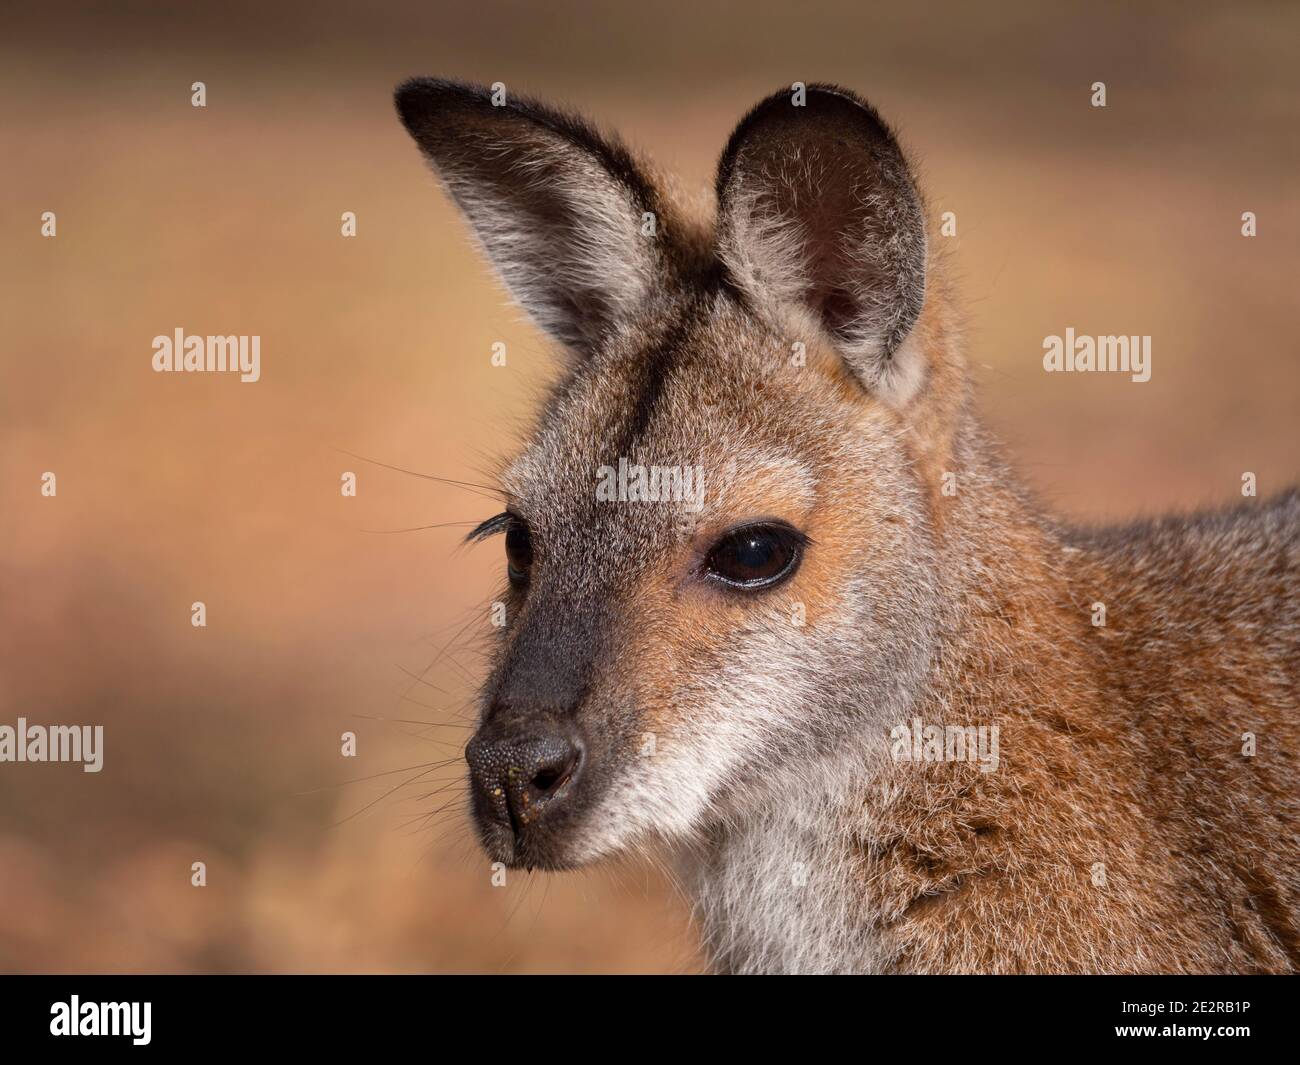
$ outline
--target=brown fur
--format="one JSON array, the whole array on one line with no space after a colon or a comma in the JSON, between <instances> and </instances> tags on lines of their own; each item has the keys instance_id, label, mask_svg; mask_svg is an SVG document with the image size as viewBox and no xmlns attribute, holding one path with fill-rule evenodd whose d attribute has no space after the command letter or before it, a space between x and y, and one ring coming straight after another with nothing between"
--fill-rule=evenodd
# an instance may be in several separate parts
<instances>
[{"instance_id":1,"label":"brown fur","mask_svg":"<svg viewBox=\"0 0 1300 1065\"><path fill-rule=\"evenodd\" d=\"M894 968L900 971L1283 972L1300 968L1300 822L1295 757L1300 748L1296 595L1300 504L1295 495L1217 516L1095 534L1050 529L1012 490L957 496L943 524L956 611L920 717L926 720L1000 724L1004 763L988 776L967 765L902 766L890 801L870 804L870 827L861 841L861 872ZM1007 482L1002 466L973 445L958 483L980 477ZM1107 603L1106 627L1091 625L1091 603ZM1258 736L1258 754L1243 758L1242 733ZM1092 883L1093 863L1105 865L1105 887Z\"/></svg>"}]
</instances>

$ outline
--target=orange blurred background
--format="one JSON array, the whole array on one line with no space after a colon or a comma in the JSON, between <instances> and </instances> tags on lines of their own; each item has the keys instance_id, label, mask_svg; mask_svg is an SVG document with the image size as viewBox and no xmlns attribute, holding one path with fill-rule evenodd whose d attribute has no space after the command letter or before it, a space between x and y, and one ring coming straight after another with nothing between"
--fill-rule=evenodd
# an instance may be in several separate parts
<instances>
[{"instance_id":1,"label":"orange blurred background","mask_svg":"<svg viewBox=\"0 0 1300 1065\"><path fill-rule=\"evenodd\" d=\"M476 482L511 443L554 363L545 341L510 308L392 112L391 88L410 74L436 74L489 82L578 107L693 183L705 186L731 125L760 96L795 81L837 80L869 97L903 133L934 210L957 214L954 255L971 319L969 348L983 410L1044 502L1073 519L1105 520L1237 499L1244 470L1269 494L1297 478L1300 373L1295 316L1300 8L1282 4L1230 5L745 3L431 4L45 4L7 10L0 48L0 321L0 533L0 721L105 725L105 767L96 775L72 765L0 764L0 971L698 971L687 911L659 873L637 864L557 877L516 874L498 888L465 823L458 783L489 600L501 576L500 544L457 548L468 523L401 534L375 531L478 521L495 510L483 496L374 464ZM1065 331L1152 335L1153 379L1043 374L1042 338ZM151 371L152 337L175 330L262 336L262 380ZM1107 83L1108 107L1089 106L1092 82ZM1259 236L1241 237L1241 212L1257 213ZM357 733L358 757L340 757L340 735ZM190 886L192 862L207 863L208 887ZM358 236L340 236L342 212L356 212ZM340 495L344 471L358 474L357 498ZM192 82L206 83L207 107L190 106ZM207 603L207 628L189 624L196 600ZM507 344L508 366L490 365L493 342ZM43 472L57 474L57 497L40 495ZM57 237L41 237L44 211L56 212Z\"/></svg>"}]
</instances>

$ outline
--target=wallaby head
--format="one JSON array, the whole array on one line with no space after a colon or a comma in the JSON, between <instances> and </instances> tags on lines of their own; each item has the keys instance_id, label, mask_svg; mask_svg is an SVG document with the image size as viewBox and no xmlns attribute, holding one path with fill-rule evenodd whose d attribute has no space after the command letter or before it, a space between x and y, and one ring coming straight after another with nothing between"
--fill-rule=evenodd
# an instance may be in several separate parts
<instances>
[{"instance_id":1,"label":"wallaby head","mask_svg":"<svg viewBox=\"0 0 1300 1065\"><path fill-rule=\"evenodd\" d=\"M1297 730L1300 493L1227 512L1098 531L1070 529L1039 513L987 440L972 409L951 305L914 176L894 136L872 109L845 89L812 85L768 97L741 121L721 155L714 204L699 210L584 122L532 103L449 82L414 80L398 90L398 110L517 299L566 351L565 370L522 449L501 472L508 508L471 535L505 534L505 616L468 756L474 818L491 857L515 865L564 869L659 839L671 845L717 971L1286 971L1300 967Z\"/></svg>"},{"instance_id":2,"label":"wallaby head","mask_svg":"<svg viewBox=\"0 0 1300 1065\"><path fill-rule=\"evenodd\" d=\"M480 727L468 750L474 814L492 858L527 867L568 868L657 836L689 842L717 823L752 811L812 772L849 730L900 719L929 664L940 612L931 509L964 385L927 239L921 196L895 136L871 107L845 89L814 85L764 99L738 125L720 159L714 217L700 217L622 147L568 114L466 85L420 78L397 90L399 113L519 303L567 352L565 372L523 449L502 473L508 508L472 535L504 534L508 562L507 621L483 695Z\"/></svg>"}]
</instances>

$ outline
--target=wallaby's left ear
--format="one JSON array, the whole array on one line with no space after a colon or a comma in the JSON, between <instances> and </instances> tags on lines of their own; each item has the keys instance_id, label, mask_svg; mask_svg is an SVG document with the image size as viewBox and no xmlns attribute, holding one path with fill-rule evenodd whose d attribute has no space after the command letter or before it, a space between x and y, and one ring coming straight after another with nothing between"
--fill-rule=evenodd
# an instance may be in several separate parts
<instances>
[{"instance_id":1,"label":"wallaby's left ear","mask_svg":"<svg viewBox=\"0 0 1300 1065\"><path fill-rule=\"evenodd\" d=\"M905 343L923 308L926 280L926 232L921 199L897 140L875 111L849 91L832 86L808 85L801 98L792 91L779 92L759 104L739 123L723 154L718 171L719 253L735 282L759 308L783 305L811 312L865 386L893 402L903 403L915 392L924 374L920 353Z\"/></svg>"}]
</instances>

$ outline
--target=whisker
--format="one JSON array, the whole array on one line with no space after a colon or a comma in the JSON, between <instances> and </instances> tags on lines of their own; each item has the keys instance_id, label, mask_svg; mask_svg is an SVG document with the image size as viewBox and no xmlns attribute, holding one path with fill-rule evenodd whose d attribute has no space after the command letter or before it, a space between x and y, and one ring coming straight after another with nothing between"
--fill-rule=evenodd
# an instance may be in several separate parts
<instances>
[{"instance_id":1,"label":"whisker","mask_svg":"<svg viewBox=\"0 0 1300 1065\"><path fill-rule=\"evenodd\" d=\"M415 766L403 767L377 773L295 793L300 796L310 795L357 783L362 783L382 777L411 771L417 769L423 769L427 771L455 763L460 758L451 758L440 761L419 764Z\"/></svg>"},{"instance_id":2,"label":"whisker","mask_svg":"<svg viewBox=\"0 0 1300 1065\"><path fill-rule=\"evenodd\" d=\"M397 668L408 676L413 680L445 695L451 695L451 693L426 680L422 675L418 675L412 671L400 665ZM426 668L425 672L432 666L431 662L431 666Z\"/></svg>"},{"instance_id":3,"label":"whisker","mask_svg":"<svg viewBox=\"0 0 1300 1065\"><path fill-rule=\"evenodd\" d=\"M484 494L489 498L503 498L507 495L503 490L486 485L435 476L408 469L373 459L339 448L334 448L339 452L355 459L397 472L416 477L469 490L475 490L480 494Z\"/></svg>"},{"instance_id":4,"label":"whisker","mask_svg":"<svg viewBox=\"0 0 1300 1065\"><path fill-rule=\"evenodd\" d=\"M435 769L431 768L422 771L408 780L396 785L359 809L331 826L337 828L370 809L377 804L409 784L414 783ZM440 764L444 766L454 760L450 760Z\"/></svg>"},{"instance_id":5,"label":"whisker","mask_svg":"<svg viewBox=\"0 0 1300 1065\"><path fill-rule=\"evenodd\" d=\"M409 702L416 706L438 712L443 712L446 708L435 706L431 704L426 704L406 694L399 695L399 702ZM464 700L451 709L463 708L476 697L472 696L468 699ZM469 724L449 723L445 727L473 728L474 726Z\"/></svg>"},{"instance_id":6,"label":"whisker","mask_svg":"<svg viewBox=\"0 0 1300 1065\"><path fill-rule=\"evenodd\" d=\"M411 801L422 801L444 792L453 786L457 786L463 784L463 778L458 775L445 782L438 787L431 791L418 796L414 796Z\"/></svg>"},{"instance_id":7,"label":"whisker","mask_svg":"<svg viewBox=\"0 0 1300 1065\"><path fill-rule=\"evenodd\" d=\"M474 727L467 724L438 722L415 719L392 718L372 715L354 714L352 716L367 720L419 725L430 727L471 729ZM429 705L428 709L438 709Z\"/></svg>"},{"instance_id":8,"label":"whisker","mask_svg":"<svg viewBox=\"0 0 1300 1065\"><path fill-rule=\"evenodd\" d=\"M453 527L473 526L477 524L472 521L454 521L411 527L395 529L358 529L359 532L378 535L386 535Z\"/></svg>"}]
</instances>

